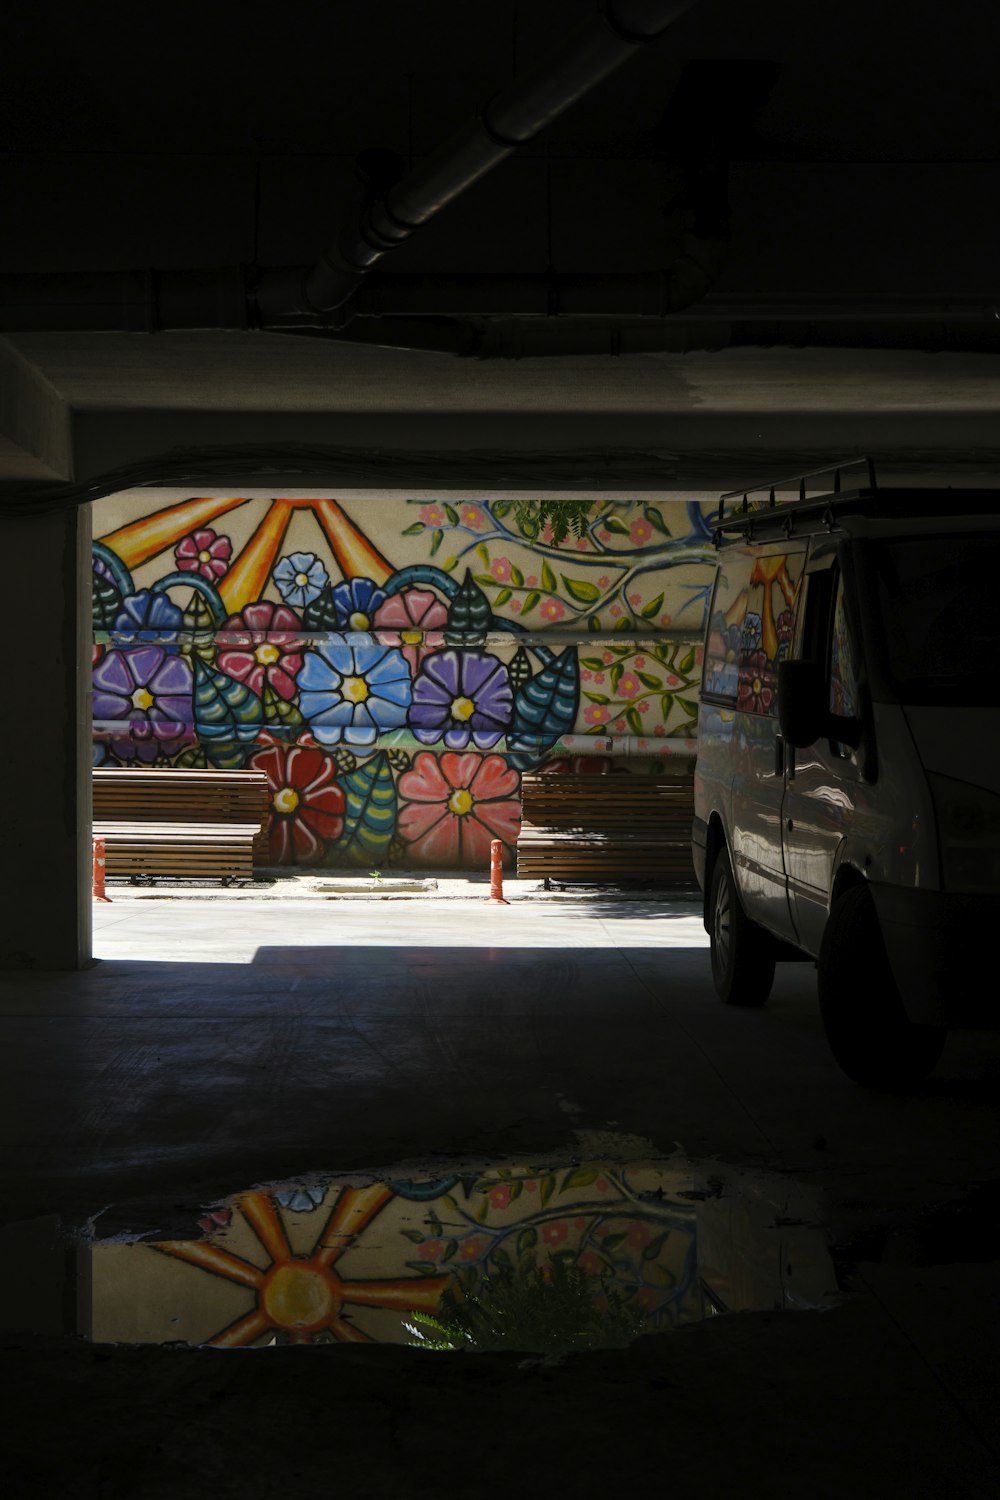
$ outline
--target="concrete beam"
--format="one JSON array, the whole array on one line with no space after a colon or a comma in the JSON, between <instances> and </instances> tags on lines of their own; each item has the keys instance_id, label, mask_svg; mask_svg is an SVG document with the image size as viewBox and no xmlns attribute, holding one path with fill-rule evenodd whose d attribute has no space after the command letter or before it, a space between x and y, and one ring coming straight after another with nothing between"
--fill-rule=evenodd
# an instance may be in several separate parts
<instances>
[{"instance_id":1,"label":"concrete beam","mask_svg":"<svg viewBox=\"0 0 1000 1500\"><path fill-rule=\"evenodd\" d=\"M4 339L0 339L0 481L69 480L73 475L71 421L69 407L44 376Z\"/></svg>"}]
</instances>

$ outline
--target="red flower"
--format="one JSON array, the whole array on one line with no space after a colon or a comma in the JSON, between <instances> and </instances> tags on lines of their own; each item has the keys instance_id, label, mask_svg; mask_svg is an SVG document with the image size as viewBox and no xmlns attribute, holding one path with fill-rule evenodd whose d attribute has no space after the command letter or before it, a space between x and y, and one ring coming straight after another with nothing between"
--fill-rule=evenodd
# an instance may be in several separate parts
<instances>
[{"instance_id":1,"label":"red flower","mask_svg":"<svg viewBox=\"0 0 1000 1500\"><path fill-rule=\"evenodd\" d=\"M290 702L296 691L295 677L303 664L302 649L304 643L296 633L302 626L299 617L287 606L261 601L246 606L242 612L229 617L217 638L219 648L218 669L244 684L258 697L262 696L266 681L282 699Z\"/></svg>"},{"instance_id":2,"label":"red flower","mask_svg":"<svg viewBox=\"0 0 1000 1500\"><path fill-rule=\"evenodd\" d=\"M542 1229L542 1239L549 1245L557 1245L567 1238L568 1230L566 1223L562 1221L554 1221L544 1225Z\"/></svg>"},{"instance_id":3,"label":"red flower","mask_svg":"<svg viewBox=\"0 0 1000 1500\"><path fill-rule=\"evenodd\" d=\"M249 767L266 771L271 794L270 850L276 864L315 864L322 857L325 841L335 840L342 833L345 797L336 779L335 761L321 749L312 747L271 745L250 757Z\"/></svg>"},{"instance_id":4,"label":"red flower","mask_svg":"<svg viewBox=\"0 0 1000 1500\"><path fill-rule=\"evenodd\" d=\"M179 570L197 572L213 584L226 573L232 553L232 543L228 537L218 535L210 528L202 528L182 539L175 549L174 554Z\"/></svg>"},{"instance_id":5,"label":"red flower","mask_svg":"<svg viewBox=\"0 0 1000 1500\"><path fill-rule=\"evenodd\" d=\"M738 675L738 697L737 706L740 710L764 714L771 713L774 701L775 675L773 665L763 650L746 653L741 659Z\"/></svg>"},{"instance_id":6,"label":"red flower","mask_svg":"<svg viewBox=\"0 0 1000 1500\"><path fill-rule=\"evenodd\" d=\"M399 778L398 791L404 802L397 824L398 836L412 846L414 854L431 866L488 866L491 839L498 838L514 844L520 823L519 776L500 755L446 752L439 757L426 751L416 754L412 768Z\"/></svg>"}]
</instances>

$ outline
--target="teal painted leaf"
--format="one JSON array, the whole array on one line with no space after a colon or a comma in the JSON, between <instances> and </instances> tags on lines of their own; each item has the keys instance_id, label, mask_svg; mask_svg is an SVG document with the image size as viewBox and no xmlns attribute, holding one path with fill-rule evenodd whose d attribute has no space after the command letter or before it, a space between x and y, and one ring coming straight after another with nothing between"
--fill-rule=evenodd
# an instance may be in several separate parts
<instances>
[{"instance_id":1,"label":"teal painted leaf","mask_svg":"<svg viewBox=\"0 0 1000 1500\"><path fill-rule=\"evenodd\" d=\"M529 656L523 647L519 647L508 666L508 672L512 686L515 692L532 676L532 666Z\"/></svg>"},{"instance_id":2,"label":"teal painted leaf","mask_svg":"<svg viewBox=\"0 0 1000 1500\"><path fill-rule=\"evenodd\" d=\"M335 847L336 856L358 865L375 866L387 856L395 829L397 810L396 788L386 752L381 751L360 767L339 779L345 796L344 830Z\"/></svg>"},{"instance_id":3,"label":"teal painted leaf","mask_svg":"<svg viewBox=\"0 0 1000 1500\"><path fill-rule=\"evenodd\" d=\"M95 629L107 631L112 629L116 618L123 607L122 595L116 586L107 579L95 573L92 576L92 605L93 625Z\"/></svg>"},{"instance_id":4,"label":"teal painted leaf","mask_svg":"<svg viewBox=\"0 0 1000 1500\"><path fill-rule=\"evenodd\" d=\"M453 645L477 645L485 642L492 615L490 605L485 595L472 576L471 571L467 569L465 576L449 609L445 637L447 643Z\"/></svg>"},{"instance_id":5,"label":"teal painted leaf","mask_svg":"<svg viewBox=\"0 0 1000 1500\"><path fill-rule=\"evenodd\" d=\"M576 718L580 691L578 660L574 649L570 647L519 688L515 696L513 723L507 742L509 751L538 753L551 746L562 734L571 732Z\"/></svg>"},{"instance_id":6,"label":"teal painted leaf","mask_svg":"<svg viewBox=\"0 0 1000 1500\"><path fill-rule=\"evenodd\" d=\"M327 586L315 600L311 601L304 611L303 620L306 629L312 631L335 631L339 630L337 613L333 602L331 589Z\"/></svg>"},{"instance_id":7,"label":"teal painted leaf","mask_svg":"<svg viewBox=\"0 0 1000 1500\"><path fill-rule=\"evenodd\" d=\"M196 656L192 660L194 675L194 722L196 732L210 763L218 768L233 769L242 765L249 747L256 739L263 722L263 706L260 699L244 685L218 671Z\"/></svg>"}]
</instances>

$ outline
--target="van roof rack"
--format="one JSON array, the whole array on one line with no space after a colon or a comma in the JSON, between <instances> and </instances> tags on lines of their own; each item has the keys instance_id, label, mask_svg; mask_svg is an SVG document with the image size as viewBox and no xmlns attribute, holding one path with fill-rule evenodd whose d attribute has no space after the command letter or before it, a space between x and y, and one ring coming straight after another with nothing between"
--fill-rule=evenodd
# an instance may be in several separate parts
<instances>
[{"instance_id":1,"label":"van roof rack","mask_svg":"<svg viewBox=\"0 0 1000 1500\"><path fill-rule=\"evenodd\" d=\"M847 459L793 476L726 493L720 496L717 524L717 529L739 529L744 523L743 517L759 517L761 512L778 509L779 503L775 493L780 490L797 490L794 498L779 502L782 506L795 504L797 509L807 501L807 480L832 475L832 484L820 489L813 498L825 505L838 496L847 497L842 488L841 477L844 471L863 468L865 483L854 486L847 492L852 499L878 493L874 462L870 457L862 456ZM732 505L728 518L726 514L726 501L742 500L740 507ZM762 501L752 502L753 496L767 496Z\"/></svg>"}]
</instances>

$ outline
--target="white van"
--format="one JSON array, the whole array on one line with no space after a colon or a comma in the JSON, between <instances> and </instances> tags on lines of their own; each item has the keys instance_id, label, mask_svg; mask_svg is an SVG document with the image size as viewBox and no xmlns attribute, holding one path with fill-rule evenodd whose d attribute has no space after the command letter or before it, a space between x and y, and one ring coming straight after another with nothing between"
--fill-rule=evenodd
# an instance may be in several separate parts
<instances>
[{"instance_id":1,"label":"white van","mask_svg":"<svg viewBox=\"0 0 1000 1500\"><path fill-rule=\"evenodd\" d=\"M779 959L816 959L822 1020L833 1053L846 1074L865 1084L890 1087L925 1077L939 1059L949 1025L993 1025L1000 1016L991 946L1000 914L1000 492L877 488L871 468L865 487L835 492L807 499L802 476L799 500L776 504L774 489L758 508L750 491L728 515L724 496L717 525L718 563L705 643L695 778L694 863L702 890L715 986L724 1002L749 1006L765 1003Z\"/></svg>"}]
</instances>

